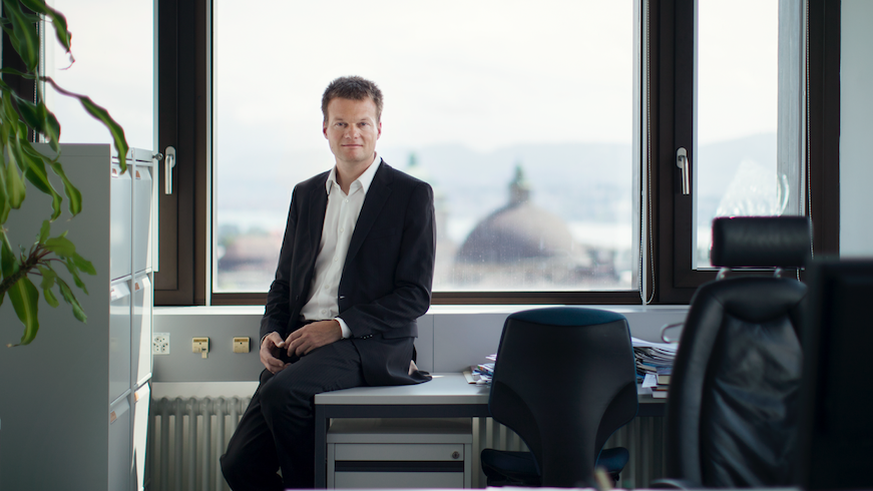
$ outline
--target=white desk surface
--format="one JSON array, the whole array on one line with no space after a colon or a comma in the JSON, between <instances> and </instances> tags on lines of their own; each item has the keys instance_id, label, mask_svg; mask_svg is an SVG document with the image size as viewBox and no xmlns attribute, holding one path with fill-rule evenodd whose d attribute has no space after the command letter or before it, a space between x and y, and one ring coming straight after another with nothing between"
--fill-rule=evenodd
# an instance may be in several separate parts
<instances>
[{"instance_id":1,"label":"white desk surface","mask_svg":"<svg viewBox=\"0 0 873 491\"><path fill-rule=\"evenodd\" d=\"M360 387L318 394L315 397L315 404L346 405L429 405L452 404L487 404L490 391L490 387L468 384L463 374L458 373L433 374L433 380L425 383L413 385L378 387Z\"/></svg>"},{"instance_id":2,"label":"white desk surface","mask_svg":"<svg viewBox=\"0 0 873 491\"><path fill-rule=\"evenodd\" d=\"M490 392L490 387L469 384L462 373L441 373L433 375L433 380L422 384L399 386L361 387L317 394L314 401L318 405L482 405L487 405ZM650 395L639 395L639 405L663 405L667 399L655 399Z\"/></svg>"}]
</instances>

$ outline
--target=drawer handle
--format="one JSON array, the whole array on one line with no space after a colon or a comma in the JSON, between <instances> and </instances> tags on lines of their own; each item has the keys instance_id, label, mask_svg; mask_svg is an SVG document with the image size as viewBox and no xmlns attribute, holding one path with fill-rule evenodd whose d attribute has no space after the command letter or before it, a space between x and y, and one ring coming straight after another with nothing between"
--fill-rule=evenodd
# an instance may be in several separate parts
<instances>
[{"instance_id":1,"label":"drawer handle","mask_svg":"<svg viewBox=\"0 0 873 491\"><path fill-rule=\"evenodd\" d=\"M451 456L453 460L454 459L458 459L460 458L460 454L458 451L454 451Z\"/></svg>"}]
</instances>

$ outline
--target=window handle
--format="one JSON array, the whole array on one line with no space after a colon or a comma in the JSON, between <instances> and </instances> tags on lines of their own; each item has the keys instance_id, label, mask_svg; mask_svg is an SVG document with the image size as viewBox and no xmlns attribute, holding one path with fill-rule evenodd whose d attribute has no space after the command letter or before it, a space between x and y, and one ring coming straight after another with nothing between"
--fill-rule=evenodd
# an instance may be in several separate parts
<instances>
[{"instance_id":1,"label":"window handle","mask_svg":"<svg viewBox=\"0 0 873 491\"><path fill-rule=\"evenodd\" d=\"M681 184L681 191L683 195L690 195L690 162L688 158L686 149L684 147L680 147L677 151L676 165L680 170L681 174L680 178Z\"/></svg>"},{"instance_id":2,"label":"window handle","mask_svg":"<svg viewBox=\"0 0 873 491\"><path fill-rule=\"evenodd\" d=\"M176 164L176 149L172 146L167 146L165 152L164 164L165 188L165 194L170 196L173 192L173 169Z\"/></svg>"}]
</instances>

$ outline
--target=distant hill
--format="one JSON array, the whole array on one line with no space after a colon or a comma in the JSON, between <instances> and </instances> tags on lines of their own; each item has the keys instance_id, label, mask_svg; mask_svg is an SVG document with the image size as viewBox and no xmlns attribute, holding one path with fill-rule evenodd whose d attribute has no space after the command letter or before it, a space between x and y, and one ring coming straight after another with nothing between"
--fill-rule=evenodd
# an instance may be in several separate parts
<instances>
[{"instance_id":1,"label":"distant hill","mask_svg":"<svg viewBox=\"0 0 873 491\"><path fill-rule=\"evenodd\" d=\"M532 200L539 206L570 221L599 222L631 221L632 171L631 145L574 143L554 144L521 144L481 153L463 146L447 144L416 148L378 148L379 152L390 165L405 171L413 153L419 167L415 172L433 185L450 217L476 222L507 202L508 188L517 164L521 165L530 184ZM282 146L282 155L270 154L266 147L250 148L245 156L221 155L221 165L216 173L220 223L227 223L225 218L258 215L237 225L244 229L247 224L275 223L276 228L282 228L294 184L330 167L333 162L326 144L324 150L295 153L289 146ZM703 210L714 209L744 158L775 169L776 151L773 134L755 136L704 146L699 153L702 160L696 163L709 169L698 176L698 199Z\"/></svg>"}]
</instances>

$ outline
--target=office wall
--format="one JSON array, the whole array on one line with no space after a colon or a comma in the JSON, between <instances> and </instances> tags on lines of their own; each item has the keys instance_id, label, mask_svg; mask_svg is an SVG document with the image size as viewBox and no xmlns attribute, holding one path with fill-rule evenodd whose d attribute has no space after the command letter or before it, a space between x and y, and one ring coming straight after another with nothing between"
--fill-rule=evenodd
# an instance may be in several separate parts
<instances>
[{"instance_id":1,"label":"office wall","mask_svg":"<svg viewBox=\"0 0 873 491\"><path fill-rule=\"evenodd\" d=\"M154 356L154 383L254 382L262 369L257 352L259 321L264 307L160 307L155 309L155 333L170 333L170 354ZM496 352L504 320L509 314L532 306L434 306L419 322L419 336L416 342L419 368L434 372L459 372L469 365L485 362L485 356ZM659 340L661 326L683 321L687 311L687 306L598 306L627 316L633 336L652 341ZM232 352L232 339L236 336L249 336L252 340L252 352L243 354ZM210 351L206 359L192 350L192 337L210 337Z\"/></svg>"},{"instance_id":2,"label":"office wall","mask_svg":"<svg viewBox=\"0 0 873 491\"><path fill-rule=\"evenodd\" d=\"M873 256L873 219L870 212L873 207L873 148L870 143L873 139L873 58L871 51L873 44L873 0L842 0L841 49L841 78L840 196L840 248L842 256Z\"/></svg>"}]
</instances>

